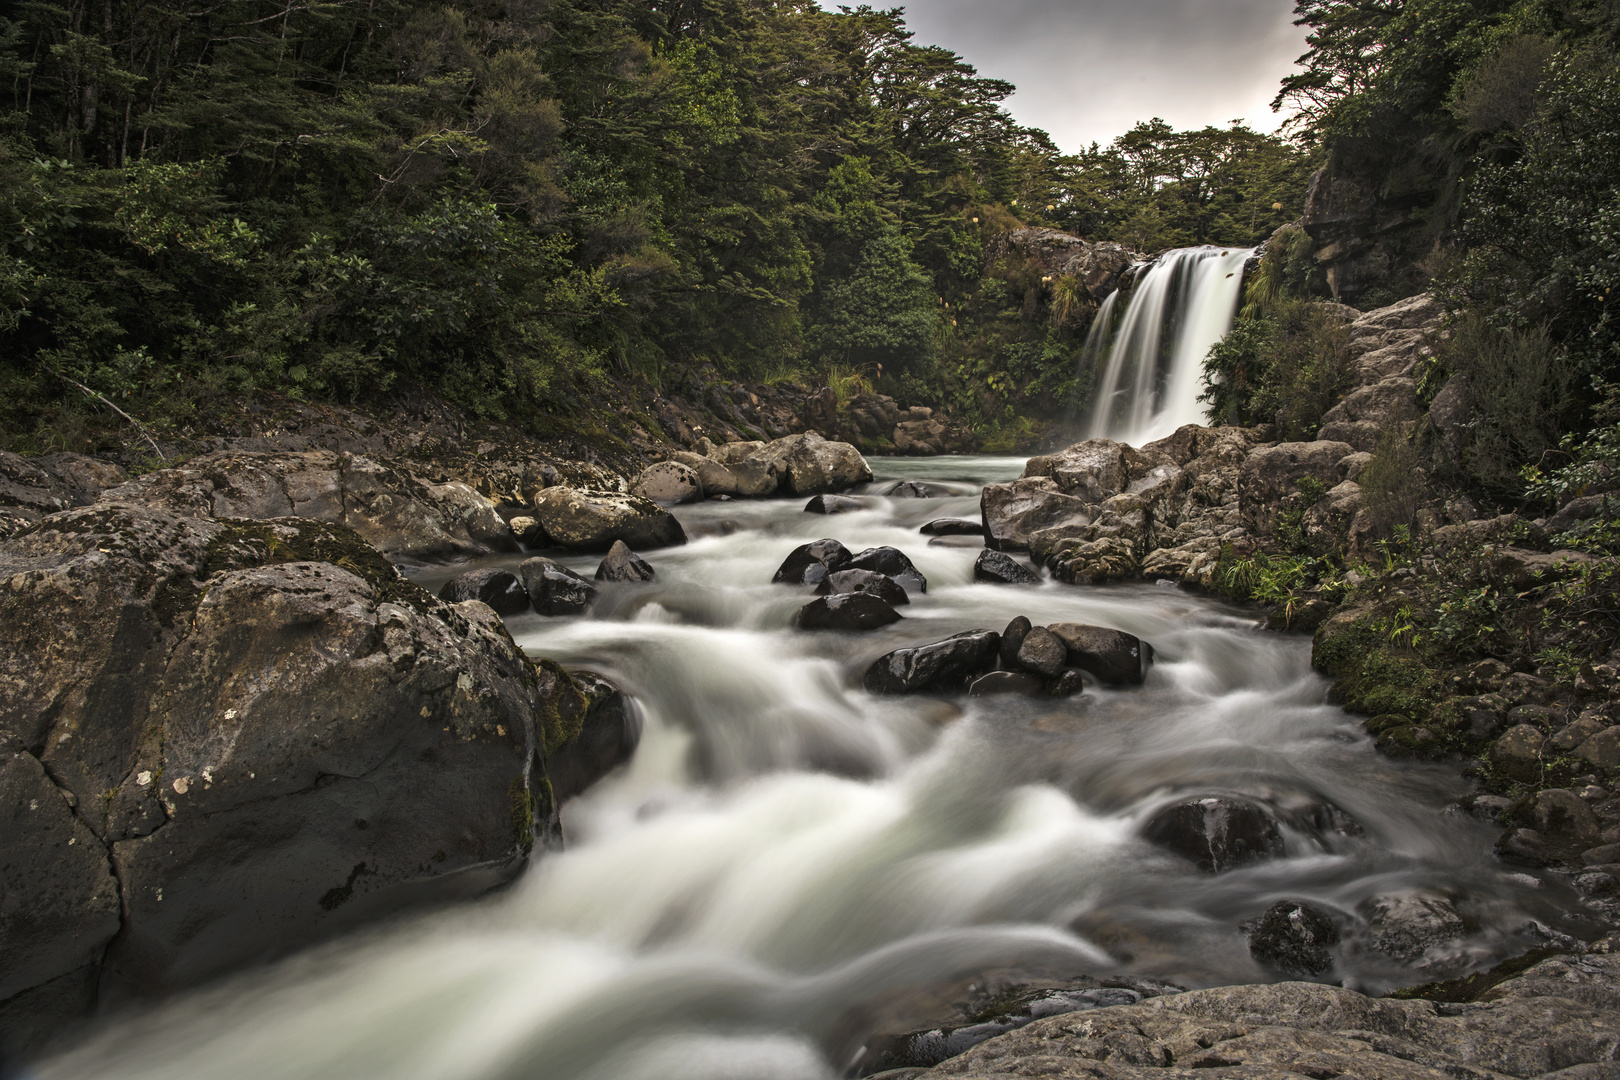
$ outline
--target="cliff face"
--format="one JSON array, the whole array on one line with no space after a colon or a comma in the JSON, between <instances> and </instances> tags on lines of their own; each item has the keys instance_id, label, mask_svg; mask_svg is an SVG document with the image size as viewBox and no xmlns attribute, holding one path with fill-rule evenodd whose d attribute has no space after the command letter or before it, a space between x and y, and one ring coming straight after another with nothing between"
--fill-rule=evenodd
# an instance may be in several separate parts
<instances>
[{"instance_id":1,"label":"cliff face","mask_svg":"<svg viewBox=\"0 0 1620 1080\"><path fill-rule=\"evenodd\" d=\"M1438 205L1443 196L1432 173L1413 162L1392 172L1382 160L1376 173L1360 168L1355 153L1340 153L1310 178L1303 215L1303 226L1315 244L1315 258L1333 298L1365 310L1411 296L1424 289L1432 275L1421 270L1421 264L1444 242L1445 222Z\"/></svg>"}]
</instances>

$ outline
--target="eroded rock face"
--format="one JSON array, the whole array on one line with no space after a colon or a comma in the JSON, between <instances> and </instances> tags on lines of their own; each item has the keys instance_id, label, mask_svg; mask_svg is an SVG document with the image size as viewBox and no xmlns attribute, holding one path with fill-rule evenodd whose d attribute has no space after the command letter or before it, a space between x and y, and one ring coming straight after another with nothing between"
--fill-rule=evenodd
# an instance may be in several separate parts
<instances>
[{"instance_id":1,"label":"eroded rock face","mask_svg":"<svg viewBox=\"0 0 1620 1080\"><path fill-rule=\"evenodd\" d=\"M1299 480L1309 478L1331 489L1344 480L1339 463L1359 448L1338 441L1318 441L1302 443L1285 443L1257 448L1251 452L1243 463L1239 480L1240 506L1245 517L1257 532L1270 533L1283 500L1297 493Z\"/></svg>"},{"instance_id":2,"label":"eroded rock face","mask_svg":"<svg viewBox=\"0 0 1620 1080\"><path fill-rule=\"evenodd\" d=\"M981 495L982 528L988 548L1004 552L1026 552L1030 550L1031 538L1035 533L1066 529L1066 534L1078 538L1093 519L1092 507L1084 499L1063 493L1053 479L1044 476L1018 480L1007 484L986 485Z\"/></svg>"},{"instance_id":3,"label":"eroded rock face","mask_svg":"<svg viewBox=\"0 0 1620 1080\"><path fill-rule=\"evenodd\" d=\"M16 1046L86 1005L99 982L101 999L173 990L415 903L477 894L517 873L535 833L538 689L530 666L484 603L445 604L409 583L351 531L302 519L244 522L182 517L132 506L99 504L58 514L0 546L0 733L6 789L33 804L43 852L59 837L66 848L20 892L8 882L3 904L21 904L25 917L0 922L0 953L8 957L0 1025ZM50 1010L33 1008L40 994L52 995Z\"/></svg>"},{"instance_id":4,"label":"eroded rock face","mask_svg":"<svg viewBox=\"0 0 1620 1080\"><path fill-rule=\"evenodd\" d=\"M1124 1080L1203 1076L1279 1080L1321 1074L1379 1080L1436 1080L1499 1075L1525 1078L1557 1073L1569 1078L1609 1076L1620 1028L1615 989L1620 980L1620 959L1592 954L1551 958L1487 991L1479 1002L1438 1003L1424 1000L1373 999L1340 987L1293 982L1212 988L1155 998L1144 1003L1045 1018L985 1041L919 1075L984 1080L1014 1076L1091 1077Z\"/></svg>"},{"instance_id":5,"label":"eroded rock face","mask_svg":"<svg viewBox=\"0 0 1620 1080\"><path fill-rule=\"evenodd\" d=\"M558 486L544 489L535 496L535 516L554 543L578 551L608 551L616 541L622 541L636 551L685 544L686 536L678 521L667 511L649 499L621 493Z\"/></svg>"},{"instance_id":6,"label":"eroded rock face","mask_svg":"<svg viewBox=\"0 0 1620 1080\"><path fill-rule=\"evenodd\" d=\"M276 453L218 452L199 456L178 467L153 472L101 492L100 502L152 509L187 517L264 519L296 517L348 527L391 559L439 561L517 550L516 538L485 497L464 483L431 484L418 479L388 463L362 455L318 450Z\"/></svg>"},{"instance_id":7,"label":"eroded rock face","mask_svg":"<svg viewBox=\"0 0 1620 1080\"><path fill-rule=\"evenodd\" d=\"M894 651L873 662L864 675L863 684L869 692L877 694L895 694L929 690L959 689L969 677L989 670L995 666L999 649L999 634L989 630L974 630L922 646Z\"/></svg>"}]
</instances>

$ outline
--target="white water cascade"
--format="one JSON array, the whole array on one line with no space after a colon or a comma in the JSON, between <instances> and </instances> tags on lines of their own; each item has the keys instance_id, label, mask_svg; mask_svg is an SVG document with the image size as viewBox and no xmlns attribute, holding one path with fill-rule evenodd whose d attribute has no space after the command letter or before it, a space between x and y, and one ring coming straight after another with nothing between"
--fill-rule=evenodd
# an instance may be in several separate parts
<instances>
[{"instance_id":1,"label":"white water cascade","mask_svg":"<svg viewBox=\"0 0 1620 1080\"><path fill-rule=\"evenodd\" d=\"M1211 347L1231 329L1242 286L1244 265L1254 250L1204 246L1167 251L1140 279L1116 330L1112 326L1117 292L1105 301L1086 344L1083 362L1094 362L1106 352L1107 358L1087 434L1137 445L1166 436L1184 424L1206 422L1205 410L1199 399L1203 360Z\"/></svg>"}]
</instances>

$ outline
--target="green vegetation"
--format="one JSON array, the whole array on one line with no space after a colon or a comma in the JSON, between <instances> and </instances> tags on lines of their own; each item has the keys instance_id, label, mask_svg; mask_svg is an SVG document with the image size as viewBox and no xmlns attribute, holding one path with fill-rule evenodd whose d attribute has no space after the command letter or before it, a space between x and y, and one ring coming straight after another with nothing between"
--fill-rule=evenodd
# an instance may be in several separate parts
<instances>
[{"instance_id":1,"label":"green vegetation","mask_svg":"<svg viewBox=\"0 0 1620 1080\"><path fill-rule=\"evenodd\" d=\"M17 450L82 449L206 433L225 402L262 392L313 400L363 401L405 385L425 386L476 413L539 431L599 432L586 416L599 390L711 371L721 378L823 380L860 370L876 390L957 409L982 432L1010 437L1066 405L1088 308L1062 287L986 274L985 242L1017 225L1060 225L1150 248L1198 240L1248 244L1299 211L1306 159L1288 143L1240 129L1177 133L1156 121L1103 149L1064 158L1043 133L1016 126L999 104L1013 87L981 76L951 52L914 43L898 12L731 0L564 0L450 7L413 0L346 0L295 7L252 0L199 8L162 0L136 8L106 0L15 4L0 25L0 430Z\"/></svg>"}]
</instances>

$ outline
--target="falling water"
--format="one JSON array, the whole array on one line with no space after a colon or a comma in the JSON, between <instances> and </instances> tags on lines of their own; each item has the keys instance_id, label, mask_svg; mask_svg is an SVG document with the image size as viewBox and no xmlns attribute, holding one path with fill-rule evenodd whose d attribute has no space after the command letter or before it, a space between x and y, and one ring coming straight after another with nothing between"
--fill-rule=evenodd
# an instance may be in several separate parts
<instances>
[{"instance_id":1,"label":"falling water","mask_svg":"<svg viewBox=\"0 0 1620 1080\"><path fill-rule=\"evenodd\" d=\"M1230 329L1241 289L1243 267L1253 250L1203 246L1168 251L1140 278L1108 351L1088 436L1112 438L1137 445L1167 435L1184 424L1205 422L1205 410L1198 400L1203 361L1209 350ZM1114 293L1099 312L1083 355L1101 356L1113 319Z\"/></svg>"}]
</instances>

